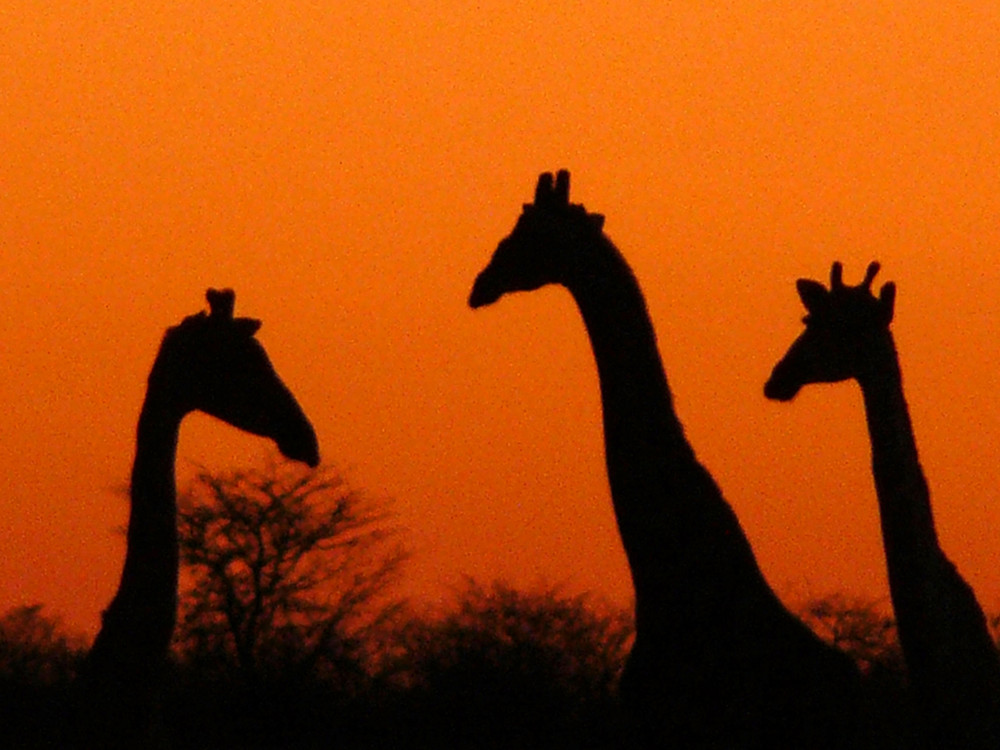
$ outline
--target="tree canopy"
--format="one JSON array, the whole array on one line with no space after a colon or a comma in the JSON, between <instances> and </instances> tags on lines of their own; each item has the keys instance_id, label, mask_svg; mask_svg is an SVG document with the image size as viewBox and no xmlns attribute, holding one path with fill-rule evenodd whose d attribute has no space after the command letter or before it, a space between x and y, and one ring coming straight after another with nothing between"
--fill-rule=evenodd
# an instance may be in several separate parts
<instances>
[{"instance_id":1,"label":"tree canopy","mask_svg":"<svg viewBox=\"0 0 1000 750\"><path fill-rule=\"evenodd\" d=\"M206 667L235 671L252 680L264 677L269 671L294 669L336 673L364 667L366 631L379 623L392 608L386 596L408 554L390 523L389 501L375 500L348 488L342 477L330 466L311 471L297 463L285 462L260 469L241 469L222 474L200 471L179 500L179 529L183 590L175 643L181 655Z\"/></svg>"}]
</instances>

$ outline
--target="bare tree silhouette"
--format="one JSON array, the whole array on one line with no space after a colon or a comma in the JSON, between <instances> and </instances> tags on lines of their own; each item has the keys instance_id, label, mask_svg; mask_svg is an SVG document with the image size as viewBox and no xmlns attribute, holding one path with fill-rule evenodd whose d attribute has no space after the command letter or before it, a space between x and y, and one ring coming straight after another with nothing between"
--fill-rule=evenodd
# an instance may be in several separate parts
<instances>
[{"instance_id":1,"label":"bare tree silhouette","mask_svg":"<svg viewBox=\"0 0 1000 750\"><path fill-rule=\"evenodd\" d=\"M186 582L175 643L178 653L208 669L221 669L253 682L275 673L295 671L345 680L367 669L369 635L398 606L388 598L390 586L396 582L407 553L398 536L398 528L390 526L389 503L349 489L332 466L313 471L288 461L261 469L242 469L220 474L200 471L179 502L180 553Z\"/></svg>"}]
</instances>

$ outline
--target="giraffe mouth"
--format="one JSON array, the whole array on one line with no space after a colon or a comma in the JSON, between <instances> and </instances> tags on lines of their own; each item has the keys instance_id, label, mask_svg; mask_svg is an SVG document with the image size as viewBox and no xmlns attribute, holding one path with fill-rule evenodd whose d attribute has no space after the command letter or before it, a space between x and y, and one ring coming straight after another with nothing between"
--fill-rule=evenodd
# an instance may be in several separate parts
<instances>
[{"instance_id":1,"label":"giraffe mouth","mask_svg":"<svg viewBox=\"0 0 1000 750\"><path fill-rule=\"evenodd\" d=\"M773 377L764 385L764 394L767 399L783 402L791 401L797 394L800 389L795 383L783 382Z\"/></svg>"},{"instance_id":2,"label":"giraffe mouth","mask_svg":"<svg viewBox=\"0 0 1000 750\"><path fill-rule=\"evenodd\" d=\"M475 309L495 303L502 296L502 292L495 282L490 277L491 275L487 273L487 269L480 273L476 279L469 297L468 303L471 308Z\"/></svg>"}]
</instances>

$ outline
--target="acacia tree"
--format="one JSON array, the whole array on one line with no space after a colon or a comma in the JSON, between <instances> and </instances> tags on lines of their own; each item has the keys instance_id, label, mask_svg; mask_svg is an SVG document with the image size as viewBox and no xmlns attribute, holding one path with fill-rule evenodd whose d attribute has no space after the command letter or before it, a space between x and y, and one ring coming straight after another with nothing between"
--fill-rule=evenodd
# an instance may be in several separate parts
<instances>
[{"instance_id":1,"label":"acacia tree","mask_svg":"<svg viewBox=\"0 0 1000 750\"><path fill-rule=\"evenodd\" d=\"M217 475L201 470L179 500L179 538L184 586L175 644L182 658L198 662L200 668L220 670L255 682L276 672L345 679L366 668L368 636L395 608L386 595L408 553L398 539L398 529L386 525L390 518L387 501L374 500L350 489L331 466L313 470L285 461L259 470L247 468Z\"/></svg>"}]
</instances>

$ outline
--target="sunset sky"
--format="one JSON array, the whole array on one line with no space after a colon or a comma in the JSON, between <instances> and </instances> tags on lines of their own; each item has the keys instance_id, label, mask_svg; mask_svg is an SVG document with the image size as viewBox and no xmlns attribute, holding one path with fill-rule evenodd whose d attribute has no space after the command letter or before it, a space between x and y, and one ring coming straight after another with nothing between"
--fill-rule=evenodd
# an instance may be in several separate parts
<instances>
[{"instance_id":1,"label":"sunset sky","mask_svg":"<svg viewBox=\"0 0 1000 750\"><path fill-rule=\"evenodd\" d=\"M538 172L568 167L573 175L571 199L607 216L605 229L632 265L645 291L676 403L691 442L737 512L769 580L788 602L834 591L884 599L887 587L861 399L855 384L808 388L790 405L765 401L762 383L801 327L796 277L827 279L831 260L844 261L846 282L856 284L873 258L899 287L893 328L943 546L990 611L1000 611L1000 94L1000 7L980 2L825 3L812 0L745 0L725 3L465 2L403 3L12 0L0 12L0 280L0 482L0 609L38 602L91 635L118 581L136 419L162 330L203 307L206 286L235 287L237 313L263 319L259 339L315 424L324 456L359 490L392 499L414 551L404 590L417 598L437 597L464 575L593 590L624 604L632 595L606 486L596 371L579 314L564 289L518 295L475 313L465 305L473 280L531 195ZM272 451L266 442L197 415L184 424L178 469L256 465Z\"/></svg>"}]
</instances>

